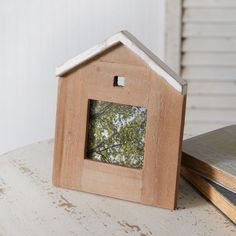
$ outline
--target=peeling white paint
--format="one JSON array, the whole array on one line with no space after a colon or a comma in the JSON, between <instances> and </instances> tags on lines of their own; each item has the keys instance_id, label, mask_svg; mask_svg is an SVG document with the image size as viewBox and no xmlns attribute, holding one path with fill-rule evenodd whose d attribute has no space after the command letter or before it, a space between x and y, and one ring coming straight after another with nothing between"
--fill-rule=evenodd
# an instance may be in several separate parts
<instances>
[{"instance_id":1,"label":"peeling white paint","mask_svg":"<svg viewBox=\"0 0 236 236\"><path fill-rule=\"evenodd\" d=\"M37 236L78 235L118 236L121 235L144 235L148 236L161 235L212 235L217 236L226 235L231 236L235 235L236 231L234 224L230 221L213 206L199 195L192 187L181 179L178 197L178 210L172 211L158 208L91 194L54 187L51 182L52 170L53 141L42 141L19 149L0 156L0 186L5 189L0 195L0 235L6 236L11 235Z\"/></svg>"}]
</instances>

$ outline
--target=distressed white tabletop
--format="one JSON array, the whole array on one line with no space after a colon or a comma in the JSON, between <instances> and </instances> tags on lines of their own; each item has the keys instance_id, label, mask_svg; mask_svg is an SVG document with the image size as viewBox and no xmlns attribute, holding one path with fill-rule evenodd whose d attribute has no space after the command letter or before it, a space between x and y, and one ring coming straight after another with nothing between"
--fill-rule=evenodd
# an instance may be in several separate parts
<instances>
[{"instance_id":1,"label":"distressed white tabletop","mask_svg":"<svg viewBox=\"0 0 236 236\"><path fill-rule=\"evenodd\" d=\"M29 236L37 235L42 236L92 235L137 235L141 236L160 235L236 235L236 226L226 218L212 205L204 199L189 185L185 181L181 180L178 200L178 210L172 211L95 195L86 193L61 189L53 187L51 182L52 162L52 141L43 141L11 152L0 156L0 236L18 235Z\"/></svg>"}]
</instances>

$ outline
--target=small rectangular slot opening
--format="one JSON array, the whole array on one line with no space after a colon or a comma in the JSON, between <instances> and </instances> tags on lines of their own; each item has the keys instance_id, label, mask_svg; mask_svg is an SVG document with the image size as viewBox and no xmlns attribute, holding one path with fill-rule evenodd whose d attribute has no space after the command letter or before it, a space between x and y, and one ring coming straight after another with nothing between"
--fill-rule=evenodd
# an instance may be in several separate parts
<instances>
[{"instance_id":1,"label":"small rectangular slot opening","mask_svg":"<svg viewBox=\"0 0 236 236\"><path fill-rule=\"evenodd\" d=\"M125 85L125 79L127 78L120 76L114 76L113 81L113 86L116 87L124 87Z\"/></svg>"}]
</instances>

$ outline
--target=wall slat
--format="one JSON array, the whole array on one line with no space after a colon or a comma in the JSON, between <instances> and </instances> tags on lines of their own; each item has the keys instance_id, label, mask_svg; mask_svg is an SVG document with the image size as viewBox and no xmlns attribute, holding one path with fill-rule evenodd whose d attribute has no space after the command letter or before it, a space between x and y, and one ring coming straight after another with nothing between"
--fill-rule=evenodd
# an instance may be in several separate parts
<instances>
[{"instance_id":1,"label":"wall slat","mask_svg":"<svg viewBox=\"0 0 236 236\"><path fill-rule=\"evenodd\" d=\"M200 122L198 123L207 122L222 122L222 121L230 123L231 122L235 122L236 112L236 110L215 110L197 109L199 110L193 109L189 109L186 113L186 120L189 122Z\"/></svg>"},{"instance_id":2,"label":"wall slat","mask_svg":"<svg viewBox=\"0 0 236 236\"><path fill-rule=\"evenodd\" d=\"M184 0L183 2L183 6L186 8L196 7L201 8L201 7L204 8L212 7L217 8L234 7L236 7L236 1L234 0Z\"/></svg>"},{"instance_id":3,"label":"wall slat","mask_svg":"<svg viewBox=\"0 0 236 236\"><path fill-rule=\"evenodd\" d=\"M236 79L236 69L235 67L217 66L206 66L208 67L200 66L186 66L188 67L183 67L182 73L182 77L185 79L190 80L196 80L215 81L235 81Z\"/></svg>"},{"instance_id":4,"label":"wall slat","mask_svg":"<svg viewBox=\"0 0 236 236\"><path fill-rule=\"evenodd\" d=\"M188 84L188 94L191 95L197 95L199 96L206 95L229 96L236 96L235 94L236 90L236 81L228 82L227 81L219 82L214 81L212 82L193 81L189 81Z\"/></svg>"},{"instance_id":5,"label":"wall slat","mask_svg":"<svg viewBox=\"0 0 236 236\"><path fill-rule=\"evenodd\" d=\"M236 52L236 38L230 38L226 37L220 38L213 38L215 37L205 38L200 37L198 38L188 38L183 40L182 45L182 51L185 52Z\"/></svg>"},{"instance_id":6,"label":"wall slat","mask_svg":"<svg viewBox=\"0 0 236 236\"><path fill-rule=\"evenodd\" d=\"M184 38L189 37L230 37L236 37L236 23L232 24L220 24L206 23L202 24L196 23L187 23L183 25L183 36Z\"/></svg>"},{"instance_id":7,"label":"wall slat","mask_svg":"<svg viewBox=\"0 0 236 236\"><path fill-rule=\"evenodd\" d=\"M185 137L189 135L195 135L206 132L235 123L236 123L236 0L184 0L183 4L182 29L182 42L181 73L182 77L186 79L189 83L187 103L185 133Z\"/></svg>"},{"instance_id":8,"label":"wall slat","mask_svg":"<svg viewBox=\"0 0 236 236\"><path fill-rule=\"evenodd\" d=\"M236 66L236 53L207 53L197 52L199 53L193 52L195 53L185 53L183 56L182 61L182 65L185 66Z\"/></svg>"},{"instance_id":9,"label":"wall slat","mask_svg":"<svg viewBox=\"0 0 236 236\"><path fill-rule=\"evenodd\" d=\"M236 97L235 95L231 96L225 96L227 95L219 96L214 95L212 96L206 96L200 95L202 96L196 95L189 95L187 99L187 109L191 109L210 110L218 110L222 112L222 110L236 110ZM236 115L234 118L236 122Z\"/></svg>"},{"instance_id":10,"label":"wall slat","mask_svg":"<svg viewBox=\"0 0 236 236\"><path fill-rule=\"evenodd\" d=\"M212 8L188 8L184 11L183 18L183 22L188 23L201 23L205 22L218 23L236 23L236 8L223 8L225 9L217 8L218 9Z\"/></svg>"}]
</instances>

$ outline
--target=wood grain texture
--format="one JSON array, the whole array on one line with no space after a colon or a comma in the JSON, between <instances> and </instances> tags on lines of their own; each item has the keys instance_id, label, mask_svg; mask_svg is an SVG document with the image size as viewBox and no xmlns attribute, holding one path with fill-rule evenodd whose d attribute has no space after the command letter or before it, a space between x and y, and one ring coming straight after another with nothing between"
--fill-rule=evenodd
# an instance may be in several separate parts
<instances>
[{"instance_id":1,"label":"wood grain texture","mask_svg":"<svg viewBox=\"0 0 236 236\"><path fill-rule=\"evenodd\" d=\"M189 168L181 167L181 175L185 177L186 181L187 180L195 187L208 199L218 208L230 219L236 224L236 193L231 192L207 180L200 176L190 169Z\"/></svg>"},{"instance_id":2,"label":"wood grain texture","mask_svg":"<svg viewBox=\"0 0 236 236\"><path fill-rule=\"evenodd\" d=\"M138 57L130 50L122 44L119 44L82 65L64 77L60 78L55 146L53 183L57 186L80 190L142 203L172 209L176 208L176 197L179 175L180 155L183 131L185 104L185 96L177 91L166 81L149 67L143 60ZM130 105L147 107L147 121L144 154L144 169L136 170L85 159L88 106L89 99L106 101ZM113 86L113 79L115 75L126 77L125 86L121 88Z\"/></svg>"},{"instance_id":3,"label":"wood grain texture","mask_svg":"<svg viewBox=\"0 0 236 236\"><path fill-rule=\"evenodd\" d=\"M188 139L183 142L183 147L182 164L197 171L207 177L216 181L235 192L236 192L236 125L233 125L220 129L195 137Z\"/></svg>"},{"instance_id":4,"label":"wood grain texture","mask_svg":"<svg viewBox=\"0 0 236 236\"><path fill-rule=\"evenodd\" d=\"M175 158L181 150L181 145L182 141L184 120L185 104L185 97L180 96L171 89L167 84L163 82L162 78L158 77L152 70L150 73L151 88L149 94L148 117L147 130L146 143L149 146L147 151L147 145L145 151L150 158L146 158L144 166L144 176L143 191L144 199L152 196L156 197L152 201L156 202L161 205L167 208L171 208L176 206L176 198L172 198L177 192L180 158ZM174 109L178 107L182 109ZM177 122L173 122L174 119Z\"/></svg>"},{"instance_id":5,"label":"wood grain texture","mask_svg":"<svg viewBox=\"0 0 236 236\"><path fill-rule=\"evenodd\" d=\"M128 48L138 57L165 80L174 88L179 92L186 95L187 89L187 85L185 81L175 73L163 62L131 34L127 31L121 31L106 40L82 53L66 62L61 66L56 69L56 75L62 77L71 71L75 69L80 65L84 63L114 46L118 44L122 44Z\"/></svg>"}]
</instances>

